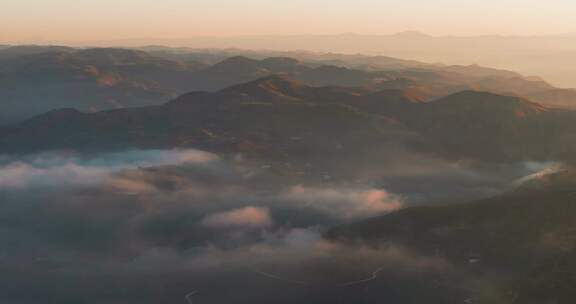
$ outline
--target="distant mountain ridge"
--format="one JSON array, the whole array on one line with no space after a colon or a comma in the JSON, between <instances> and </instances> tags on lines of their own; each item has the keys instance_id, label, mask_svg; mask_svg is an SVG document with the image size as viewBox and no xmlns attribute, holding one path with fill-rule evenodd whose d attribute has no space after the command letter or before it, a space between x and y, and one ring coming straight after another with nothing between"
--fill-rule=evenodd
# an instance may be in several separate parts
<instances>
[{"instance_id":1,"label":"distant mountain ridge","mask_svg":"<svg viewBox=\"0 0 576 304\"><path fill-rule=\"evenodd\" d=\"M557 89L540 80L524 77L516 73L476 66L447 66L431 65L391 58L347 55L318 55L287 53L303 58L278 57L258 59L243 56L224 57L233 53L178 53L155 49L149 51L107 48L95 49L77 49L65 47L18 46L0 49L0 98L2 98L0 123L15 122L56 108L73 107L83 111L93 111L158 104L189 91L213 91L275 74L282 74L301 81L307 85L357 87L375 92L387 89L410 91L413 95L426 100L433 100L463 90L477 90L525 97L547 105L569 107L576 102L576 90Z\"/></svg>"},{"instance_id":2,"label":"distant mountain ridge","mask_svg":"<svg viewBox=\"0 0 576 304\"><path fill-rule=\"evenodd\" d=\"M181 51L185 47L199 49L224 49L232 47L239 49L265 49L279 52L296 49L314 52L353 54L384 54L388 56L418 60L425 62L441 62L449 64L468 63L476 63L486 66L495 66L529 75L539 75L561 87L575 87L576 74L573 69L567 68L567 64L574 61L574 51L576 47L576 41L573 34L557 35L501 35L457 36L451 35L443 36L409 31L395 34L376 34L372 35L357 33L314 35L283 35L208 37L195 37L188 39L150 39L101 42L101 45L118 45L137 46L153 44L177 45Z\"/></svg>"}]
</instances>

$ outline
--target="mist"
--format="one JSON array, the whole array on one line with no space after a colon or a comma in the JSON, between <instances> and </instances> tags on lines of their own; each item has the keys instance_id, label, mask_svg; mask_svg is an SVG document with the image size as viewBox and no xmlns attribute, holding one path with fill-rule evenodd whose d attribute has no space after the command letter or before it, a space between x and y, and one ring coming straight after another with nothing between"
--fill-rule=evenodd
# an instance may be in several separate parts
<instances>
[{"instance_id":1,"label":"mist","mask_svg":"<svg viewBox=\"0 0 576 304\"><path fill-rule=\"evenodd\" d=\"M390 35L382 34L366 35L362 34L292 35L274 35L200 36L189 38L168 39L164 38L126 39L90 41L53 41L49 43L77 46L95 46L108 47L113 46L140 47L148 45L162 45L174 47L185 47L197 49L226 49L233 48L247 50L287 51L304 51L326 53L359 54L393 57L447 65L478 65L514 71L538 79L542 79L560 88L576 88L576 73L565 64L574 60L576 52L573 34L565 34L560 32L556 35L509 35L491 34L471 36L450 34L435 36L424 33L408 31Z\"/></svg>"},{"instance_id":2,"label":"mist","mask_svg":"<svg viewBox=\"0 0 576 304\"><path fill-rule=\"evenodd\" d=\"M520 164L496 169L461 164L455 167L439 160L421 160L429 165L416 170L389 165L389 187L361 182L370 171L359 170L353 181L311 181L304 184L271 173L266 166L238 158L225 159L199 150L135 150L122 152L85 155L53 152L17 157L3 156L0 168L0 218L1 266L4 270L0 278L4 286L0 300L13 303L37 303L49 298L59 302L106 303L246 303L268 299L283 303L312 300L321 303L342 299L361 300L371 303L381 300L384 291L370 288L367 284L376 273L385 272L390 288L429 290L433 281L460 278L462 283L436 293L437 301L464 294L466 286L478 282L441 258L420 256L394 243L375 245L345 244L324 239L323 232L328 228L396 211L422 202L409 193L402 193L400 184L418 179L432 181L442 174L452 186L457 179L478 191L505 191L517 177L545 170L546 164ZM387 299L401 299L409 295L385 295ZM502 170L509 171L510 180L502 180ZM287 296L276 300L278 292Z\"/></svg>"}]
</instances>

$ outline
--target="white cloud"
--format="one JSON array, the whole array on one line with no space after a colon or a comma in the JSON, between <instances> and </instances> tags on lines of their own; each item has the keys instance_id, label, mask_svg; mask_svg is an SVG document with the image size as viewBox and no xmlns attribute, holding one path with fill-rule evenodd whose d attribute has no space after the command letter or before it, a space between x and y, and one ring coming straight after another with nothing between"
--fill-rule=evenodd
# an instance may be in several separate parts
<instances>
[{"instance_id":1,"label":"white cloud","mask_svg":"<svg viewBox=\"0 0 576 304\"><path fill-rule=\"evenodd\" d=\"M549 176L559 172L565 169L565 165L561 163L551 162L526 162L524 165L529 174L522 177L516 180L512 184L513 188L519 187L529 182L537 180L541 180Z\"/></svg>"},{"instance_id":2,"label":"white cloud","mask_svg":"<svg viewBox=\"0 0 576 304\"><path fill-rule=\"evenodd\" d=\"M39 167L32 164L21 162L14 162L0 168L0 188L24 188L32 185L45 186L50 186L60 184L68 184L77 185L90 184L100 182L108 175L108 170L104 168L92 167L85 167L71 162L62 165L51 167Z\"/></svg>"},{"instance_id":3,"label":"white cloud","mask_svg":"<svg viewBox=\"0 0 576 304\"><path fill-rule=\"evenodd\" d=\"M110 175L123 170L141 167L164 166L183 164L207 164L218 159L216 155L206 152L195 150L147 150L143 151L131 151L100 154L95 157L87 158L81 158L74 155L53 153L49 154L42 154L13 159L6 156L0 156L0 188L16 188L20 189L33 186L52 186L65 185L80 186L101 183L107 180ZM142 187L142 185L128 185L126 180L121 186Z\"/></svg>"}]
</instances>

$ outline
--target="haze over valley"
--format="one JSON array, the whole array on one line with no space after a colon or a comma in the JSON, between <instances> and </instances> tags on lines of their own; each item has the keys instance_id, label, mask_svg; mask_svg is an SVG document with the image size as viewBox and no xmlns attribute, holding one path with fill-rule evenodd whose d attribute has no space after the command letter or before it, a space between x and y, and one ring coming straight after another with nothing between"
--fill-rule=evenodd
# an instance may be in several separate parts
<instances>
[{"instance_id":1,"label":"haze over valley","mask_svg":"<svg viewBox=\"0 0 576 304\"><path fill-rule=\"evenodd\" d=\"M570 66L576 45L576 26L567 17L576 6L561 0L543 6L540 2L511 0L470 3L441 0L433 5L417 0L396 3L369 0L329 3L323 0L264 3L259 0L194 3L183 1L55 1L8 0L0 25L0 93L0 302L14 304L59 303L87 304L305 303L574 304L576 208L576 71ZM434 34L403 30L423 27Z\"/></svg>"}]
</instances>

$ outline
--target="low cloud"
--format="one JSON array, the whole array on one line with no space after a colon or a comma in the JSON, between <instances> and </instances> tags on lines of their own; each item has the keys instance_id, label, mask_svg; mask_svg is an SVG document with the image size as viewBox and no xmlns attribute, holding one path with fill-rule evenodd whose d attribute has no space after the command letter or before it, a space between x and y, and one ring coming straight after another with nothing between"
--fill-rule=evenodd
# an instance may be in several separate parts
<instances>
[{"instance_id":1,"label":"low cloud","mask_svg":"<svg viewBox=\"0 0 576 304\"><path fill-rule=\"evenodd\" d=\"M265 208L248 206L243 208L218 213L207 216L201 223L202 226L210 228L262 228L271 226L273 221L270 216L268 208Z\"/></svg>"},{"instance_id":2,"label":"low cloud","mask_svg":"<svg viewBox=\"0 0 576 304\"><path fill-rule=\"evenodd\" d=\"M553 162L525 162L526 171L527 171L526 175L516 180L512 183L513 188L520 187L530 182L537 182L544 179L549 176L559 172L565 169L566 165L561 163Z\"/></svg>"},{"instance_id":3,"label":"low cloud","mask_svg":"<svg viewBox=\"0 0 576 304\"><path fill-rule=\"evenodd\" d=\"M113 174L124 170L142 167L165 166L184 164L206 164L219 159L213 154L196 150L171 150L167 151L155 150L138 150L122 152L101 154L89 157L71 154L49 153L24 157L16 159L5 156L0 156L0 189L7 188L16 188L23 189L27 187L38 186L52 187L59 186L85 186L105 182ZM125 184L123 186L134 186Z\"/></svg>"},{"instance_id":4,"label":"low cloud","mask_svg":"<svg viewBox=\"0 0 576 304\"><path fill-rule=\"evenodd\" d=\"M20 161L11 163L0 168L0 189L5 188L17 188L22 189L32 185L39 186L51 186L57 184L83 185L101 182L107 177L109 170L105 168L93 167L86 167L71 162L55 166L49 166L47 167L21 162Z\"/></svg>"},{"instance_id":5,"label":"low cloud","mask_svg":"<svg viewBox=\"0 0 576 304\"><path fill-rule=\"evenodd\" d=\"M6 303L39 303L48 296L63 302L90 300L86 303L183 303L190 290L200 290L193 300L204 303L252 303L264 300L282 303L312 302L338 296L332 294L340 285L364 280L383 268L381 279L393 285L407 273L444 273L448 264L438 258L420 256L396 244L370 247L329 242L321 236L328 227L397 210L411 204L387 183L369 183L362 181L296 179L277 174L274 170L242 160L227 161L209 153L193 150L158 151L154 150L88 155L45 154L18 158L0 158L0 242L3 246L0 256L0 265L7 274L4 278L20 280L13 292L14 299L0 297ZM490 175L463 166L450 169L445 185L466 177L472 187L484 183L484 176L492 183ZM278 293L292 295L295 289L304 291L299 297L276 300ZM428 182L437 178L431 169L425 173L414 173ZM93 289L94 284L106 286L110 296L101 297L102 289ZM147 281L163 288L149 291ZM404 183L406 176L389 175ZM424 286L432 281L425 277L419 282ZM381 294L376 294L375 303L382 299ZM69 288L69 282L77 282L74 288ZM532 172L533 167L517 171ZM403 286L413 286L413 280Z\"/></svg>"},{"instance_id":6,"label":"low cloud","mask_svg":"<svg viewBox=\"0 0 576 304\"><path fill-rule=\"evenodd\" d=\"M363 189L329 188L312 188L299 185L292 188L281 196L287 200L296 202L308 208L320 210L338 217L350 219L364 217L395 211L402 207L402 202L401 198L382 189Z\"/></svg>"}]
</instances>

